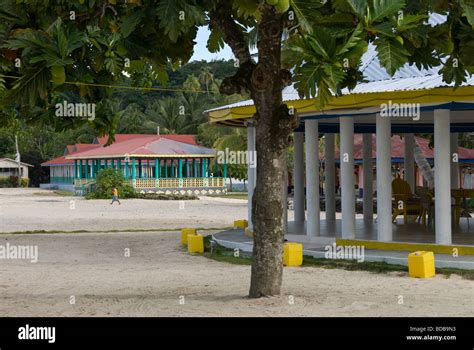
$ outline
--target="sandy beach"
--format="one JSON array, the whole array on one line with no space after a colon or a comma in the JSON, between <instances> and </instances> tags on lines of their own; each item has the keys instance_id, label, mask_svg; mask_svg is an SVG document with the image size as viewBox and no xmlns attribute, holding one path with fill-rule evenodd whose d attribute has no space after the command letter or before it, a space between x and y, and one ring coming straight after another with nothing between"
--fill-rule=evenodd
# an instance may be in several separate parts
<instances>
[{"instance_id":1,"label":"sandy beach","mask_svg":"<svg viewBox=\"0 0 474 350\"><path fill-rule=\"evenodd\" d=\"M188 227L218 228L231 226L234 220L245 218L247 214L247 200L203 197L198 200L177 201L132 199L123 200L121 205L115 204L111 206L109 200L86 200L81 197L74 197L51 195L49 191L32 188L26 189L0 189L0 232L11 232L37 230L63 230L67 231L78 230L98 231L137 229L164 229Z\"/></svg>"},{"instance_id":2,"label":"sandy beach","mask_svg":"<svg viewBox=\"0 0 474 350\"><path fill-rule=\"evenodd\" d=\"M0 314L4 316L472 316L474 312L474 282L453 275L449 278L440 275L432 279L410 279L403 273L380 274L358 271L312 268L285 268L282 296L255 300L247 298L250 276L250 267L219 262L200 256L190 256L179 244L179 231L146 232L25 234L0 234L0 245L38 245L38 263L25 260L0 259ZM0 231L5 232L45 229L50 230L143 228L212 227L229 226L234 219L245 217L246 211L245 201L226 199L206 199L186 203L184 211L179 210L177 202L132 200L111 208L106 201L86 201L75 198L34 195L32 190L0 190ZM69 209L69 199L76 199L76 209ZM147 212L152 207L156 212Z\"/></svg>"}]
</instances>

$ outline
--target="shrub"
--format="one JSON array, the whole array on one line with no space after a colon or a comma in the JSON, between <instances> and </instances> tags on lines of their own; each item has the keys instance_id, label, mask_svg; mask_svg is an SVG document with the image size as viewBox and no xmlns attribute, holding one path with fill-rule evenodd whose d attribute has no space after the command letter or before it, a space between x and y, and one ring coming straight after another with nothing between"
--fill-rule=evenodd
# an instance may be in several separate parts
<instances>
[{"instance_id":1,"label":"shrub","mask_svg":"<svg viewBox=\"0 0 474 350\"><path fill-rule=\"evenodd\" d=\"M91 192L86 195L86 199L108 199L112 197L113 193L113 188L117 188L120 198L133 198L135 194L133 189L125 180L121 172L113 169L103 169L98 173L96 181L96 188L94 192Z\"/></svg>"},{"instance_id":2,"label":"shrub","mask_svg":"<svg viewBox=\"0 0 474 350\"><path fill-rule=\"evenodd\" d=\"M14 188L18 187L18 177L16 176L10 176L8 177L0 177L0 188ZM21 187L28 187L29 183L29 179L27 178L21 178Z\"/></svg>"},{"instance_id":3,"label":"shrub","mask_svg":"<svg viewBox=\"0 0 474 350\"><path fill-rule=\"evenodd\" d=\"M99 172L97 176L95 190L86 194L85 199L110 199L113 194L113 187L117 188L119 193L119 198L135 198L142 199L165 200L193 200L198 199L197 196L184 194L173 194L139 193L134 191L133 187L128 184L124 178L122 173L113 169L104 169Z\"/></svg>"},{"instance_id":4,"label":"shrub","mask_svg":"<svg viewBox=\"0 0 474 350\"><path fill-rule=\"evenodd\" d=\"M10 181L9 185L11 185L8 187L18 187L18 177L16 176L10 176L9 179L9 183Z\"/></svg>"},{"instance_id":5,"label":"shrub","mask_svg":"<svg viewBox=\"0 0 474 350\"><path fill-rule=\"evenodd\" d=\"M152 193L154 194L142 193L135 193L135 197L134 198L144 199L159 200L197 200L198 198L197 196L184 194L185 195L179 194L160 194Z\"/></svg>"},{"instance_id":6,"label":"shrub","mask_svg":"<svg viewBox=\"0 0 474 350\"><path fill-rule=\"evenodd\" d=\"M198 199L197 196L184 194L169 194L147 193L139 193L134 191L133 187L129 185L123 176L119 171L112 169L102 169L97 175L95 190L86 194L84 197L87 199L111 199L114 187L118 190L120 198L135 198L144 199L167 200L189 200Z\"/></svg>"},{"instance_id":7,"label":"shrub","mask_svg":"<svg viewBox=\"0 0 474 350\"><path fill-rule=\"evenodd\" d=\"M7 177L1 177L0 180L0 188L3 188L10 187L10 179Z\"/></svg>"}]
</instances>

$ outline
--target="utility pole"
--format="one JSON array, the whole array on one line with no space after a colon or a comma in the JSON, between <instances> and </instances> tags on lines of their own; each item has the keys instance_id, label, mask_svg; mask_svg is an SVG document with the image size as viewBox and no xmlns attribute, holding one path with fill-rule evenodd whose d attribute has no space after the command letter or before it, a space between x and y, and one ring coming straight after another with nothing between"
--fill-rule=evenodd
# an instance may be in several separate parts
<instances>
[{"instance_id":1,"label":"utility pole","mask_svg":"<svg viewBox=\"0 0 474 350\"><path fill-rule=\"evenodd\" d=\"M18 187L21 187L21 162L19 150L18 143L18 136L16 133L15 137L16 151L16 156L15 161L17 162L18 168Z\"/></svg>"}]
</instances>

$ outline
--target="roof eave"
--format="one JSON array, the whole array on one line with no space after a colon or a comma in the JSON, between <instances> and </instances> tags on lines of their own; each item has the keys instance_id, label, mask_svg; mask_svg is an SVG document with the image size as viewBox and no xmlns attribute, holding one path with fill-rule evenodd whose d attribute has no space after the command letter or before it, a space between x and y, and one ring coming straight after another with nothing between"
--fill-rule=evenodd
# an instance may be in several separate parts
<instances>
[{"instance_id":1,"label":"roof eave","mask_svg":"<svg viewBox=\"0 0 474 350\"><path fill-rule=\"evenodd\" d=\"M389 100L400 103L418 103L422 104L431 103L462 102L474 100L474 86L462 86L455 89L452 87L441 87L426 89L375 92L367 93L356 93L331 97L324 109L319 111L315 107L315 99L301 99L288 101L284 101L287 105L295 108L299 114L320 114L326 111L341 109L350 109L375 106L379 106ZM228 125L232 126L233 121L238 126L242 126L245 119L252 118L256 111L254 105L213 110L208 113L210 123Z\"/></svg>"}]
</instances>

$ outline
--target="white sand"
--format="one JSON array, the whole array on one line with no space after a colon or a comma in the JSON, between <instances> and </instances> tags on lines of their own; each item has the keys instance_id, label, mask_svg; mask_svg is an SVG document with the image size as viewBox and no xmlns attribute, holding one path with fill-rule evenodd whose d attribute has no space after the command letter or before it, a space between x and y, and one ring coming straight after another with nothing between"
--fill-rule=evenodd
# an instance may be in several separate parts
<instances>
[{"instance_id":1,"label":"white sand","mask_svg":"<svg viewBox=\"0 0 474 350\"><path fill-rule=\"evenodd\" d=\"M6 243L22 245L37 244L39 248L39 261L35 264L26 261L4 260L0 262L0 314L5 316L242 316L471 316L474 312L474 283L457 277L445 278L441 276L427 280L413 279L395 274L389 275L316 268L286 268L284 273L283 296L253 300L246 298L250 275L250 267L218 262L199 256L190 256L179 245L179 232L151 233L124 233L28 235L0 235L0 245ZM76 305L69 304L70 296L75 296ZM130 248L130 257L123 256L126 248ZM290 294L294 299L294 305L289 305ZM184 305L179 304L180 296L184 296ZM403 296L403 305L398 304L399 296Z\"/></svg>"},{"instance_id":2,"label":"white sand","mask_svg":"<svg viewBox=\"0 0 474 350\"><path fill-rule=\"evenodd\" d=\"M404 274L375 274L367 272L312 268L285 268L282 296L255 300L246 298L250 277L250 267L217 262L201 256L191 256L179 246L179 232L124 232L120 233L18 234L0 234L0 244L38 245L40 259L36 264L23 260L0 260L0 315L5 316L424 316L472 316L474 312L474 282L454 276L448 279L442 276L426 280L409 278ZM214 200L197 201L186 207L192 210L180 212L177 208L166 208L177 204L151 201L132 201L109 209L107 202L78 201L77 212L69 209L68 199L54 197L60 202L37 202L45 197L23 196L21 191L12 198L13 189L8 195L1 189L1 217L2 231L34 229L79 229L129 227L228 226L231 219L245 217L246 207L240 201ZM162 215L151 215L145 211L151 206ZM130 249L130 257L125 257L125 249ZM71 295L75 297L75 305L70 304ZM180 296L184 296L184 305L180 304ZM291 295L295 303L290 305ZM400 295L404 303L399 305Z\"/></svg>"},{"instance_id":3,"label":"white sand","mask_svg":"<svg viewBox=\"0 0 474 350\"><path fill-rule=\"evenodd\" d=\"M36 189L0 189L0 232L12 232L32 230L96 230L163 229L188 227L218 228L232 226L233 220L247 218L247 201L238 199L227 199L204 197L199 200L178 201L130 199L122 200L120 206L116 203L110 206L110 200L86 200L80 197L66 197L54 195L46 195L52 192Z\"/></svg>"}]
</instances>

